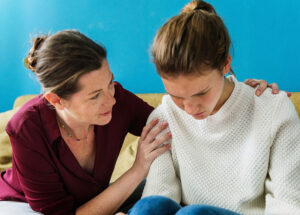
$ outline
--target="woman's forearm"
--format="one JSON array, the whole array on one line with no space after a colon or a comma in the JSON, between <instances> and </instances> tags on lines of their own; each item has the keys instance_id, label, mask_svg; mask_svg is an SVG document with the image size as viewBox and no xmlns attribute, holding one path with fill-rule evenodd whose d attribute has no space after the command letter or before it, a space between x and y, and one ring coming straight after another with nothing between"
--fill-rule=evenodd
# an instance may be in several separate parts
<instances>
[{"instance_id":1,"label":"woman's forearm","mask_svg":"<svg viewBox=\"0 0 300 215\"><path fill-rule=\"evenodd\" d=\"M76 210L76 215L85 214L94 215L98 214L105 215L110 215L114 213L125 201L133 192L136 188L142 181L144 178L143 174L141 174L133 168L131 168L105 190L96 196L92 199L81 206Z\"/></svg>"}]
</instances>

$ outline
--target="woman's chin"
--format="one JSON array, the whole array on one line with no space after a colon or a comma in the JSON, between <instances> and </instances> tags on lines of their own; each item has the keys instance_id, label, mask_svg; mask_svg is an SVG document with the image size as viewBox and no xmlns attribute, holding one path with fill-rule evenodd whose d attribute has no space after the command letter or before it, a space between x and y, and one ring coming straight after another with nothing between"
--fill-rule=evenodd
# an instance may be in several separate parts
<instances>
[{"instance_id":1,"label":"woman's chin","mask_svg":"<svg viewBox=\"0 0 300 215\"><path fill-rule=\"evenodd\" d=\"M103 115L98 116L98 118L96 122L94 123L97 125L104 125L108 124L111 120L112 118L112 114L108 115L103 116Z\"/></svg>"}]
</instances>

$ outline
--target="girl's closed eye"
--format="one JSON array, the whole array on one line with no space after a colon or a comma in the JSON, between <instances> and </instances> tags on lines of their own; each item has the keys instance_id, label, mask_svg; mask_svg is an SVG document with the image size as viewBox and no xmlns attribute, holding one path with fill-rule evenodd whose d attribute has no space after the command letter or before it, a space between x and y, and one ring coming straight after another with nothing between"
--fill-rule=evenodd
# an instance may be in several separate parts
<instances>
[{"instance_id":1,"label":"girl's closed eye","mask_svg":"<svg viewBox=\"0 0 300 215\"><path fill-rule=\"evenodd\" d=\"M197 97L206 95L208 91L204 92L203 92L196 95L194 96L198 96Z\"/></svg>"}]
</instances>

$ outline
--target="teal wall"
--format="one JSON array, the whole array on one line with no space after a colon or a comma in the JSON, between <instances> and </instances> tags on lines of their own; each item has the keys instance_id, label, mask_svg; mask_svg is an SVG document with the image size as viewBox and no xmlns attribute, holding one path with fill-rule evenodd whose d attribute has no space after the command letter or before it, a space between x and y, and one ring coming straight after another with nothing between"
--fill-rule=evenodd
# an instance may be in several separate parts
<instances>
[{"instance_id":1,"label":"teal wall","mask_svg":"<svg viewBox=\"0 0 300 215\"><path fill-rule=\"evenodd\" d=\"M163 87L149 56L149 48L156 31L167 19L178 13L183 6L190 1L158 0L145 1L141 0L52 0L0 0L0 102L0 112L11 109L14 99L21 95L41 92L40 86L31 72L23 67L23 60L30 46L30 38L39 33L52 33L65 29L77 29L95 40L104 44L108 51L108 60L117 80L126 88L136 93L164 92ZM300 0L294 0L283 1L279 0L226 0L207 0L214 5L220 16L224 19L232 38L234 50L233 57L233 67L240 81L251 77L260 78L279 83L280 88L289 91L300 91L299 63L300 59Z\"/></svg>"}]
</instances>

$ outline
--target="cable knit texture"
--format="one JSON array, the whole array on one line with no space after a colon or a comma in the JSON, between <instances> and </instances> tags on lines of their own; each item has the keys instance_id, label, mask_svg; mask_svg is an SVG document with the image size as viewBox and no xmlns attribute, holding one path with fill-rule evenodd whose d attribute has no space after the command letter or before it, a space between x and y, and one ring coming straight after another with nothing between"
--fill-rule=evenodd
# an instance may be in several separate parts
<instances>
[{"instance_id":1,"label":"cable knit texture","mask_svg":"<svg viewBox=\"0 0 300 215\"><path fill-rule=\"evenodd\" d=\"M203 120L196 120L182 110L178 108L168 95L164 96L162 103L150 116L148 121L156 117L169 122L169 127L173 136L171 146L171 150L158 157L153 163L147 178L147 182L144 190L143 197L151 195L162 195L184 204L207 204L226 208L243 214L256 215L264 214L281 215L291 215L300 214L300 121L294 106L284 92L274 96L268 88L260 97L255 96L255 89L237 81L233 76L227 77L236 83L232 94L218 112Z\"/></svg>"}]
</instances>

